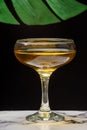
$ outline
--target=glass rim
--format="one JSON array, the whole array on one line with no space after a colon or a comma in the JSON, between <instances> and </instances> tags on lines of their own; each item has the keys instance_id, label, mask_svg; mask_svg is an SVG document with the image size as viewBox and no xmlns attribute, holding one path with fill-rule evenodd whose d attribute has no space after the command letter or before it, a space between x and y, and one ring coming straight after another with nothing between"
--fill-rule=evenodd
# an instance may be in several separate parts
<instances>
[{"instance_id":1,"label":"glass rim","mask_svg":"<svg viewBox=\"0 0 87 130\"><path fill-rule=\"evenodd\" d=\"M23 39L19 39L15 42L21 44L35 44L35 43L39 45L40 41L41 42L45 44L59 44L58 43L62 44L63 43L64 44L65 43L69 44L68 43L70 44L71 42L73 45L74 41L75 40L68 38L25 38ZM50 42L51 43L49 43L49 42Z\"/></svg>"},{"instance_id":2,"label":"glass rim","mask_svg":"<svg viewBox=\"0 0 87 130\"><path fill-rule=\"evenodd\" d=\"M73 41L75 41L73 39L69 38L25 38L23 39L18 39L17 42L29 42L27 41L32 42L36 42L34 41L40 42L37 40L45 41L43 40L51 41L55 41L62 42L66 41L64 42L70 41L68 42Z\"/></svg>"}]
</instances>

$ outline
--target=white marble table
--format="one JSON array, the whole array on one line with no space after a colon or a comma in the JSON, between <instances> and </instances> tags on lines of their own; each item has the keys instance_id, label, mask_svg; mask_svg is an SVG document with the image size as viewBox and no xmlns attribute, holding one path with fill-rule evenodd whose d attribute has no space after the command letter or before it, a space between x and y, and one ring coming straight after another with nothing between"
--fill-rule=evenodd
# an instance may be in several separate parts
<instances>
[{"instance_id":1,"label":"white marble table","mask_svg":"<svg viewBox=\"0 0 87 130\"><path fill-rule=\"evenodd\" d=\"M55 111L56 113L60 113L65 116L65 121L60 122L56 123L30 123L27 121L26 121L25 117L30 114L34 113L36 111L0 111L0 130L87 130L87 111Z\"/></svg>"}]
</instances>

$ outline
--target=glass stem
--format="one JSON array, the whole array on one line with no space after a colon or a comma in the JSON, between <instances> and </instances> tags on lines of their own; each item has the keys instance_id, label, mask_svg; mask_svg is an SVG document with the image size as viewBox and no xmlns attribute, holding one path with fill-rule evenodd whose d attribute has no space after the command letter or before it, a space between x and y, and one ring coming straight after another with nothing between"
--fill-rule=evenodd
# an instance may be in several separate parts
<instances>
[{"instance_id":1,"label":"glass stem","mask_svg":"<svg viewBox=\"0 0 87 130\"><path fill-rule=\"evenodd\" d=\"M40 112L51 112L49 105L49 101L48 90L49 80L49 76L46 76L40 75L41 81L42 95L42 99L41 103Z\"/></svg>"}]
</instances>

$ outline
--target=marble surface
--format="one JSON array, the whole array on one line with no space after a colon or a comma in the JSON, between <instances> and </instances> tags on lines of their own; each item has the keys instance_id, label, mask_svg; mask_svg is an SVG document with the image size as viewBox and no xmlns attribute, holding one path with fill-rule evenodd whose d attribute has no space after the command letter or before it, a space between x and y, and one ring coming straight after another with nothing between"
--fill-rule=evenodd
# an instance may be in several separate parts
<instances>
[{"instance_id":1,"label":"marble surface","mask_svg":"<svg viewBox=\"0 0 87 130\"><path fill-rule=\"evenodd\" d=\"M0 111L0 130L78 130L76 129L81 130L87 130L87 111L53 111L60 114L61 114L65 117L65 121L58 122L54 123L29 123L28 120L27 122L25 117L28 115L35 113L37 111Z\"/></svg>"}]
</instances>

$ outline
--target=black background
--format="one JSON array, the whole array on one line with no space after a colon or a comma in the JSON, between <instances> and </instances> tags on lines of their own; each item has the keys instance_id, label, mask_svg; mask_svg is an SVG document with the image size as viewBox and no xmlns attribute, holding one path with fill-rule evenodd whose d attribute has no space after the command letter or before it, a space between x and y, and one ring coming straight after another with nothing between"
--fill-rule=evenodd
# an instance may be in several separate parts
<instances>
[{"instance_id":1,"label":"black background","mask_svg":"<svg viewBox=\"0 0 87 130\"><path fill-rule=\"evenodd\" d=\"M0 76L1 74L0 83L0 110L34 110L39 109L41 101L41 91L39 75L33 70L23 65L15 58L13 50L14 50L14 45L17 39L23 38L40 37L49 37L66 38L70 38L74 40L77 48L77 52L76 56L72 62L64 66L57 70L52 74L50 78L49 89L49 93L50 105L51 109L64 110L86 110L87 108L87 52L87 11L85 11L85 12L75 17L59 23L49 25L37 26L28 26L21 23L21 25L12 25L1 23L0 24Z\"/></svg>"}]
</instances>

